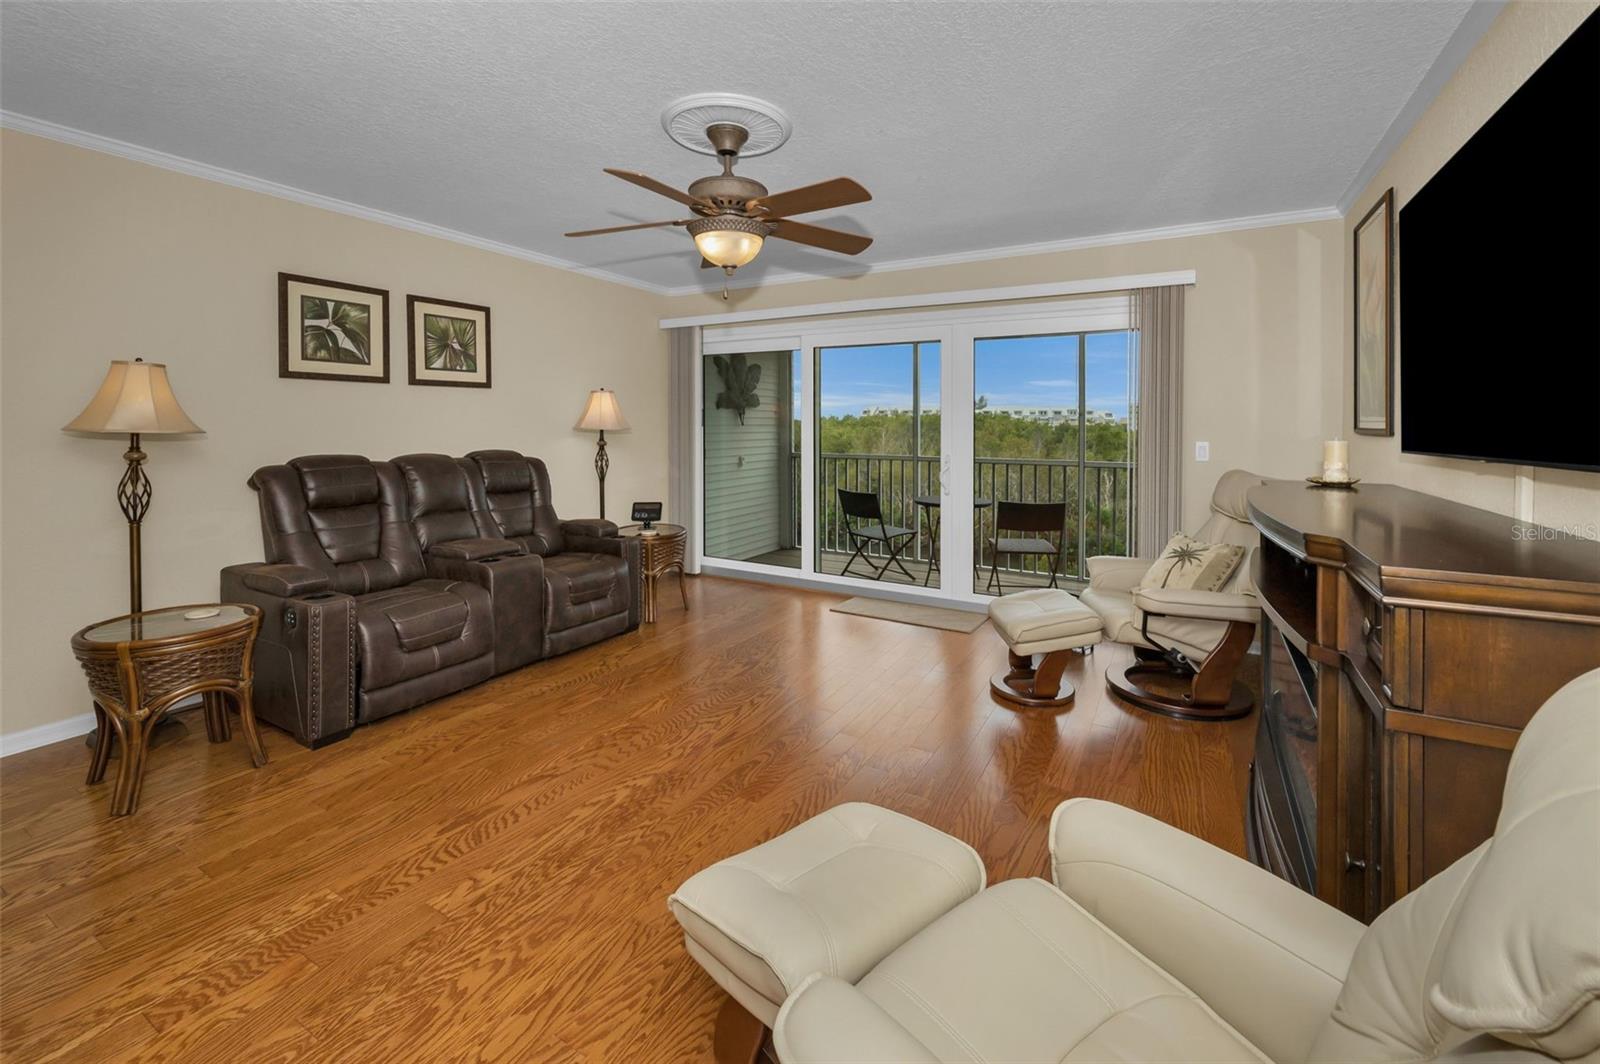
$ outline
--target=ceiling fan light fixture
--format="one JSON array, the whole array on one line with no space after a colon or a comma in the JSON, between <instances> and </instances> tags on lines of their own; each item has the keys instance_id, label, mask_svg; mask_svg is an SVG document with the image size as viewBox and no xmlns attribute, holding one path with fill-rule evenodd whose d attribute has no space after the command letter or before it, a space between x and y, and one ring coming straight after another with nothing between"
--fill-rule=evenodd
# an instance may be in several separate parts
<instances>
[{"instance_id":1,"label":"ceiling fan light fixture","mask_svg":"<svg viewBox=\"0 0 1600 1064\"><path fill-rule=\"evenodd\" d=\"M767 222L736 216L719 216L696 219L687 227L702 257L717 267L734 268L743 266L755 259L762 249L768 229Z\"/></svg>"}]
</instances>

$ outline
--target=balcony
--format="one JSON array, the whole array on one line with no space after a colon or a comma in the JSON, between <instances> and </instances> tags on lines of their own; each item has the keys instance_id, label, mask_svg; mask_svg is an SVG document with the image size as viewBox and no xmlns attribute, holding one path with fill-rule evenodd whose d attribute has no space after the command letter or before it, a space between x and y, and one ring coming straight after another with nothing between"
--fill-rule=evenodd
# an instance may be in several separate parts
<instances>
[{"instance_id":1,"label":"balcony","mask_svg":"<svg viewBox=\"0 0 1600 1064\"><path fill-rule=\"evenodd\" d=\"M1131 537L1131 504L1135 483L1132 462L979 458L974 461L974 492L980 500L1067 502L1068 516L1058 579L1064 585L1087 582L1086 559L1095 555L1126 555ZM837 505L837 488L878 492L887 524L916 529L919 534L901 554L915 581L893 569L882 578L885 583L937 583L940 575L927 572L935 559L930 509L913 503L916 496L938 495L939 458L906 455L825 453L819 456L818 533L820 571L839 574L853 550ZM1048 558L1002 555L998 569L1007 590L1049 584ZM974 557L978 573L972 588L982 594L993 554L990 544L995 534L993 505L974 507ZM790 454L791 511L794 515L793 543L806 542L800 523L802 486L799 454ZM798 547L749 559L794 567L799 563ZM875 545L865 553L880 561L888 552ZM851 575L865 571L858 562Z\"/></svg>"}]
</instances>

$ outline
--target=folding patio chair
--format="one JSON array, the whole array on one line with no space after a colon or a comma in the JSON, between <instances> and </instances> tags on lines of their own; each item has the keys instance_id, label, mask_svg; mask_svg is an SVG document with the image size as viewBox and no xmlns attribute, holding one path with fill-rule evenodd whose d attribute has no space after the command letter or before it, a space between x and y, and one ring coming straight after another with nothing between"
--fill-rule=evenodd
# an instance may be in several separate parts
<instances>
[{"instance_id":1,"label":"folding patio chair","mask_svg":"<svg viewBox=\"0 0 1600 1064\"><path fill-rule=\"evenodd\" d=\"M1039 555L1051 558L1049 587L1056 588L1061 549L1058 545L1043 537L1042 533L1057 532L1064 542L1067 519L1067 504L1063 502L1023 502L997 501L995 516L995 536L989 541L992 549L990 578L986 590L993 588L1000 595L1005 594L999 578L998 563L1001 554ZM1007 537L1006 532L1032 534Z\"/></svg>"},{"instance_id":2,"label":"folding patio chair","mask_svg":"<svg viewBox=\"0 0 1600 1064\"><path fill-rule=\"evenodd\" d=\"M893 565L913 583L915 579L898 557L916 534L914 530L885 524L879 495L874 492L861 492L838 488L838 497L846 532L855 548L840 575L850 575L850 567L858 557L873 571L873 580L881 580L884 573ZM864 551L873 543L880 543L890 551L888 559L879 568ZM859 526L852 521L866 522Z\"/></svg>"}]
</instances>

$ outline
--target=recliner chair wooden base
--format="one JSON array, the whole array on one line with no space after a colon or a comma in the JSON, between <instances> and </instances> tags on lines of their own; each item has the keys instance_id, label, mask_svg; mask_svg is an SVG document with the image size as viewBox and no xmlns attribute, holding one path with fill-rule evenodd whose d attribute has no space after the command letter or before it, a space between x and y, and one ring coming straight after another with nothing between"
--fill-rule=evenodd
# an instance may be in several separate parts
<instances>
[{"instance_id":1,"label":"recliner chair wooden base","mask_svg":"<svg viewBox=\"0 0 1600 1064\"><path fill-rule=\"evenodd\" d=\"M1235 678L1252 641L1255 625L1237 621L1229 623L1223 638L1197 669L1179 654L1135 646L1136 662L1123 667L1107 669L1106 684L1112 693L1141 708L1180 719L1214 721L1236 719L1248 714L1255 703L1251 691Z\"/></svg>"}]
</instances>

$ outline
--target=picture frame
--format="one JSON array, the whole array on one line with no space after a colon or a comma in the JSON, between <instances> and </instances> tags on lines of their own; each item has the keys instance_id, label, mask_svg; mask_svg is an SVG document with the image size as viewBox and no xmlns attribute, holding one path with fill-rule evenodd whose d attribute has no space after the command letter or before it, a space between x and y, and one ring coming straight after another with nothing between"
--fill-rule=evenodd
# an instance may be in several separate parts
<instances>
[{"instance_id":1,"label":"picture frame","mask_svg":"<svg viewBox=\"0 0 1600 1064\"><path fill-rule=\"evenodd\" d=\"M280 339L279 346L279 378L381 383L389 382L388 290L296 274L279 272L278 281Z\"/></svg>"},{"instance_id":2,"label":"picture frame","mask_svg":"<svg viewBox=\"0 0 1600 1064\"><path fill-rule=\"evenodd\" d=\"M488 306L423 296L407 295L408 362L408 382L413 385L488 388L492 386L491 340L491 312Z\"/></svg>"},{"instance_id":3,"label":"picture frame","mask_svg":"<svg viewBox=\"0 0 1600 1064\"><path fill-rule=\"evenodd\" d=\"M1395 258L1394 240L1395 226L1394 189L1387 189L1353 229L1354 326L1353 331L1354 383L1353 429L1358 435L1394 436Z\"/></svg>"}]
</instances>

